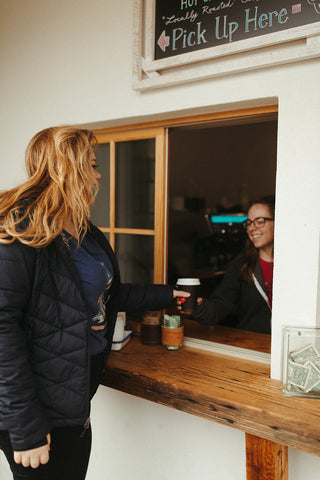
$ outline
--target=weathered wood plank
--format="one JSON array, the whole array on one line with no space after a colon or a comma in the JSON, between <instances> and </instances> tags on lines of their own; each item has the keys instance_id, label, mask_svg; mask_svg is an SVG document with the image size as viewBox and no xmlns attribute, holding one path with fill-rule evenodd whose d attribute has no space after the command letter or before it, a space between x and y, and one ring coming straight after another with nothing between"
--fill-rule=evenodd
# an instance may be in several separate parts
<instances>
[{"instance_id":1,"label":"weathered wood plank","mask_svg":"<svg viewBox=\"0 0 320 480\"><path fill-rule=\"evenodd\" d=\"M250 434L246 434L246 460L247 480L288 480L288 447Z\"/></svg>"},{"instance_id":2,"label":"weathered wood plank","mask_svg":"<svg viewBox=\"0 0 320 480\"><path fill-rule=\"evenodd\" d=\"M122 351L112 353L109 359L102 383L107 386L171 407L239 429L253 435L314 454L320 455L320 416L319 401L315 399L291 398L282 396L279 382L269 378L269 367L263 364L241 360L185 347L179 351L168 352L160 346L150 347L141 344L139 338L135 337Z\"/></svg>"}]
</instances>

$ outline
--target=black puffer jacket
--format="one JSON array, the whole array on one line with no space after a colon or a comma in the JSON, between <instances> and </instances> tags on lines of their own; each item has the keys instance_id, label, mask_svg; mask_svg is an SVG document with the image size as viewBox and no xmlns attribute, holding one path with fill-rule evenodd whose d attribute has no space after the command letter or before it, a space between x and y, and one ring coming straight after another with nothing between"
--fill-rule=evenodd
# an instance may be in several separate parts
<instances>
[{"instance_id":1,"label":"black puffer jacket","mask_svg":"<svg viewBox=\"0 0 320 480\"><path fill-rule=\"evenodd\" d=\"M8 245L0 244L0 430L8 430L14 450L25 450L46 444L46 435L53 426L83 425L89 415L90 324L86 300L81 281L68 249L60 236L47 247L37 249L23 245L17 241ZM90 232L110 257L114 270L114 279L106 307L107 327L106 334L108 341L106 357L110 351L117 312L131 310L156 310L169 306L173 300L173 291L171 287L158 285L143 287L121 284L118 265L111 248L105 237L98 229L91 225Z\"/></svg>"}]
</instances>

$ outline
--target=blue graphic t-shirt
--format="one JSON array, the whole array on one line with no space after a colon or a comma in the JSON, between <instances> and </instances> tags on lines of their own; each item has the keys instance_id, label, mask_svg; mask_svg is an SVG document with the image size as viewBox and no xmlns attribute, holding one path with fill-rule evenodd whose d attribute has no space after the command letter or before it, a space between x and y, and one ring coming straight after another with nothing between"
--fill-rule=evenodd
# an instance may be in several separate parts
<instances>
[{"instance_id":1,"label":"blue graphic t-shirt","mask_svg":"<svg viewBox=\"0 0 320 480\"><path fill-rule=\"evenodd\" d=\"M102 352L105 348L107 343L105 336L105 332L107 321L105 314L105 299L106 299L113 280L113 269L112 264L108 256L90 234L87 234L80 245L71 237L69 240L70 252L78 270L85 292L92 317L91 322L91 355L95 355Z\"/></svg>"}]
</instances>

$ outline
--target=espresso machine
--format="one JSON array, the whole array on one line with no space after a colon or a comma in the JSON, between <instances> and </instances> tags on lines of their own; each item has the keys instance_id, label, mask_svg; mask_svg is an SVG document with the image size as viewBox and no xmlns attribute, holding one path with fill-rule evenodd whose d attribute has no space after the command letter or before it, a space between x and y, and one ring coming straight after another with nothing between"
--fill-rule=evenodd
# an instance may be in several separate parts
<instances>
[{"instance_id":1,"label":"espresso machine","mask_svg":"<svg viewBox=\"0 0 320 480\"><path fill-rule=\"evenodd\" d=\"M242 224L247 218L246 214L240 213L214 214L206 213L205 217L210 233L209 235L196 240L194 247L194 266L195 270L204 274L213 275L222 274L226 269L232 260L243 250L246 238L246 232Z\"/></svg>"}]
</instances>

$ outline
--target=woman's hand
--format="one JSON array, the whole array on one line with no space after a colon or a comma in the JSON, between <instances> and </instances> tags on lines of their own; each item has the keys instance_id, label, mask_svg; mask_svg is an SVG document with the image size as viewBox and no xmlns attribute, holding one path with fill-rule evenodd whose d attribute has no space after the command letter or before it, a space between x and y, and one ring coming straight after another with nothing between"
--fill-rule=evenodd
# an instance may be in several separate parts
<instances>
[{"instance_id":1,"label":"woman's hand","mask_svg":"<svg viewBox=\"0 0 320 480\"><path fill-rule=\"evenodd\" d=\"M191 293L180 290L173 290L173 298L177 298L179 299L180 297L185 298L189 297Z\"/></svg>"},{"instance_id":2,"label":"woman's hand","mask_svg":"<svg viewBox=\"0 0 320 480\"><path fill-rule=\"evenodd\" d=\"M177 304L177 310L181 310L181 304L184 303L184 299L190 296L190 293L188 292L183 291L179 290L173 290L173 297L178 299L177 300L176 302ZM201 305L202 301L203 301L202 297L198 297L197 300L197 306Z\"/></svg>"},{"instance_id":3,"label":"woman's hand","mask_svg":"<svg viewBox=\"0 0 320 480\"><path fill-rule=\"evenodd\" d=\"M173 297L178 299L176 301L177 306L177 310L181 310L181 304L184 303L185 299L185 298L190 297L190 294L191 293L180 290L173 290Z\"/></svg>"},{"instance_id":4,"label":"woman's hand","mask_svg":"<svg viewBox=\"0 0 320 480\"><path fill-rule=\"evenodd\" d=\"M49 453L50 449L51 437L49 433L47 436L47 444L37 448L24 451L14 451L14 460L17 464L21 464L25 467L31 466L33 468L37 468L41 464L46 464L49 460Z\"/></svg>"}]
</instances>

